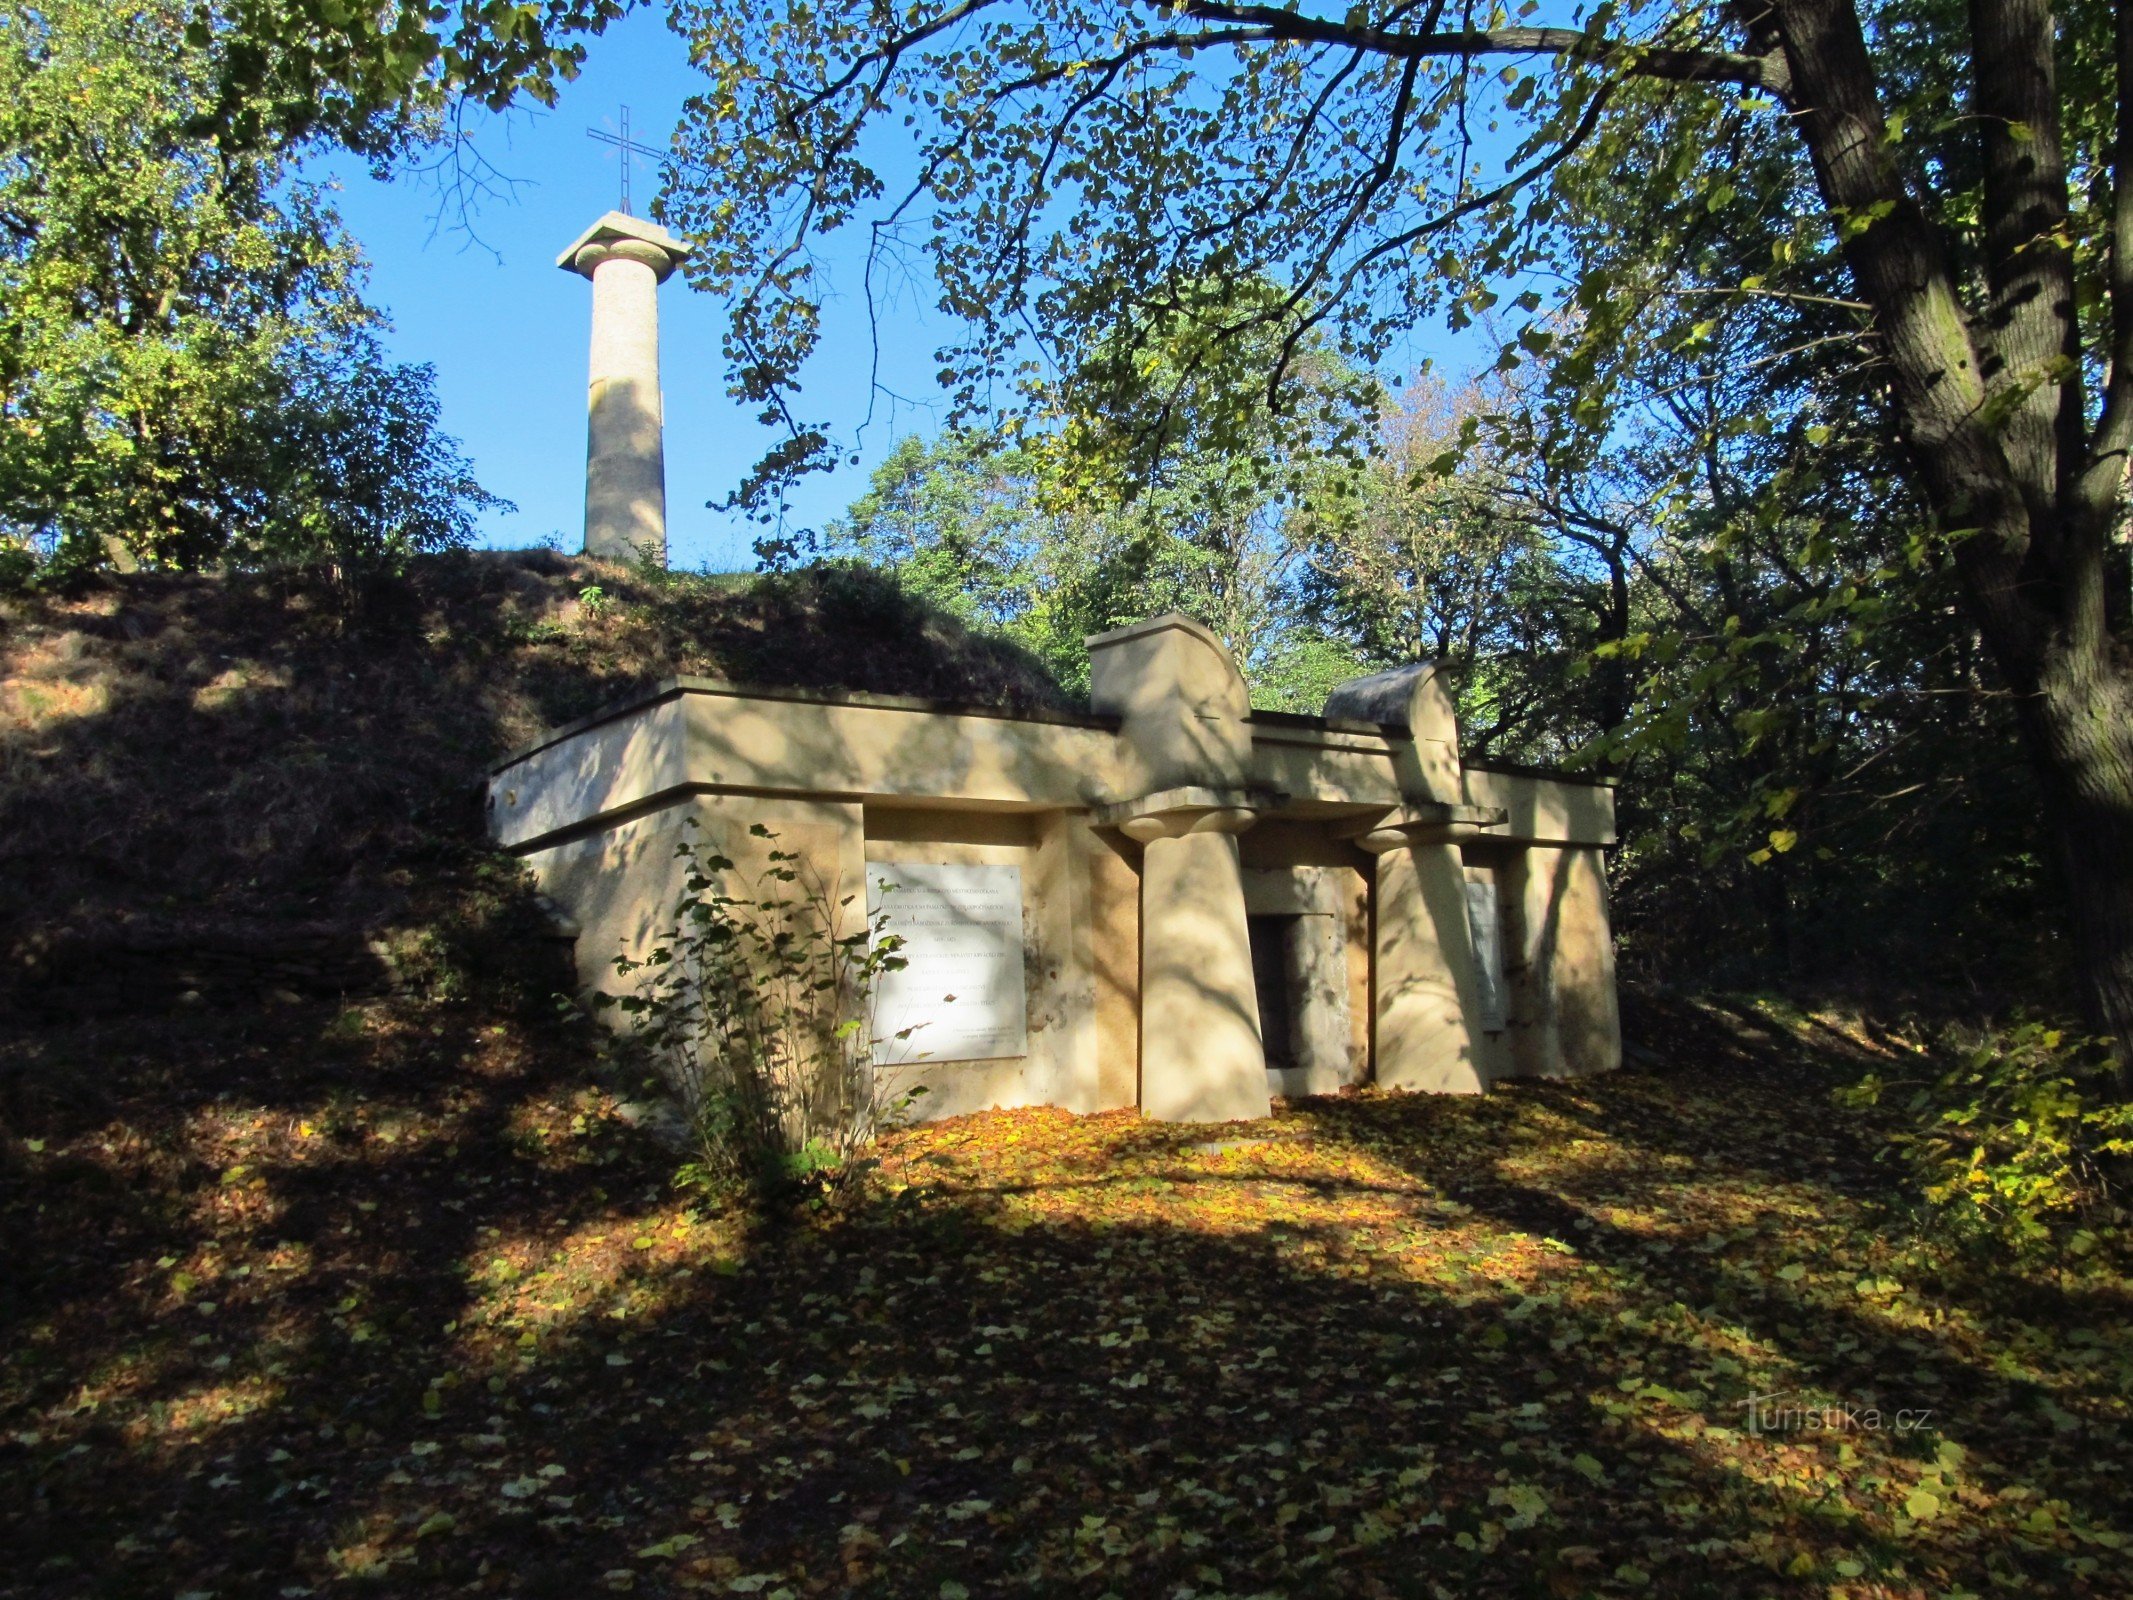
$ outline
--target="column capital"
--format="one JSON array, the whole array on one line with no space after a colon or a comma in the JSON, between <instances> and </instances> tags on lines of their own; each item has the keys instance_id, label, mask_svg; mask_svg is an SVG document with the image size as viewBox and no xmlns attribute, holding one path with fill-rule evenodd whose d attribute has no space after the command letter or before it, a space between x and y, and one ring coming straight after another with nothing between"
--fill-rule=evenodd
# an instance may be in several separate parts
<instances>
[{"instance_id":1,"label":"column capital","mask_svg":"<svg viewBox=\"0 0 2133 1600\"><path fill-rule=\"evenodd\" d=\"M1334 829L1336 836L1345 838L1372 855L1424 845L1464 842L1504 826L1509 819L1506 808L1431 802L1410 804L1351 821Z\"/></svg>"},{"instance_id":2,"label":"column capital","mask_svg":"<svg viewBox=\"0 0 2133 1600\"><path fill-rule=\"evenodd\" d=\"M636 261L650 268L662 283L691 251L691 246L658 225L624 213L611 211L602 216L557 257L557 267L590 278L601 263L617 258Z\"/></svg>"},{"instance_id":3,"label":"column capital","mask_svg":"<svg viewBox=\"0 0 2133 1600\"><path fill-rule=\"evenodd\" d=\"M1262 811L1276 808L1287 798L1269 791L1185 786L1158 791L1138 798L1097 807L1091 817L1096 825L1114 827L1141 843L1199 833L1241 833L1253 825Z\"/></svg>"}]
</instances>

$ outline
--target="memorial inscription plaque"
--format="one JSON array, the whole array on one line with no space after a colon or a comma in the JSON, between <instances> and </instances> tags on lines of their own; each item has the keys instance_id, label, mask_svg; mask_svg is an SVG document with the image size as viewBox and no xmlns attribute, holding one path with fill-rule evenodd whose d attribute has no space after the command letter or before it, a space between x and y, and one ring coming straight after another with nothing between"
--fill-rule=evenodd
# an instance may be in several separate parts
<instances>
[{"instance_id":1,"label":"memorial inscription plaque","mask_svg":"<svg viewBox=\"0 0 2133 1600\"><path fill-rule=\"evenodd\" d=\"M869 923L904 940L898 952L908 965L879 975L876 997L876 1064L1015 1058L1027 1053L1020 867L1009 865L947 865L869 861L866 866ZM895 1036L906 1027L914 1030L906 1040Z\"/></svg>"}]
</instances>

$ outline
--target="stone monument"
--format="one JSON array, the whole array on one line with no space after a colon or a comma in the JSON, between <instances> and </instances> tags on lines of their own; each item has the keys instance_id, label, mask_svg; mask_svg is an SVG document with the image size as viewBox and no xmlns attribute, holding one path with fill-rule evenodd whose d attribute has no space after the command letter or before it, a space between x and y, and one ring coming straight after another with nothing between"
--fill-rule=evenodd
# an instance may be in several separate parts
<instances>
[{"instance_id":1,"label":"stone monument","mask_svg":"<svg viewBox=\"0 0 2133 1600\"><path fill-rule=\"evenodd\" d=\"M658 355L657 288L689 253L689 246L657 225L617 210L604 214L558 257L557 266L590 279L593 286L588 403L588 446L584 549L587 555L628 562L650 559L664 566L666 554L663 418Z\"/></svg>"},{"instance_id":2,"label":"stone monument","mask_svg":"<svg viewBox=\"0 0 2133 1600\"><path fill-rule=\"evenodd\" d=\"M1451 696L1435 664L1420 663L1339 686L1318 717L1253 709L1232 653L1199 621L1167 614L1091 638L1088 713L1017 713L876 695L766 689L683 678L554 733L497 766L488 791L492 829L575 923L578 969L588 989L612 983L614 956L654 949L685 885L675 846L695 826L755 882L776 849L854 923L859 907L886 914L909 962L878 997L876 1072L892 1094L923 1086L926 1117L1029 1104L1093 1111L1133 1106L1152 1119L1213 1123L1264 1117L1273 1099L1370 1082L1389 1090L1477 1094L1503 1078L1600 1073L1621 1059L1604 856L1615 840L1613 789L1600 782L1464 757Z\"/></svg>"}]
</instances>

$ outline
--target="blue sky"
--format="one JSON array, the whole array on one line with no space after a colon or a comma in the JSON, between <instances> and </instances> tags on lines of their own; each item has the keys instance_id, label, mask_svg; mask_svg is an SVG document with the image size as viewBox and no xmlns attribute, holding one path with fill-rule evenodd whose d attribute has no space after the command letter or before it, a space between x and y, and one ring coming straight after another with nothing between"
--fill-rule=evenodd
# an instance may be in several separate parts
<instances>
[{"instance_id":1,"label":"blue sky","mask_svg":"<svg viewBox=\"0 0 2133 1600\"><path fill-rule=\"evenodd\" d=\"M621 105L629 105L633 138L663 150L696 81L683 44L665 25L663 6L635 10L590 45L582 76L563 88L557 109L517 111L479 126L475 146L509 184L472 213L472 236L443 218L435 185L414 174L381 184L354 160L328 164L341 186L338 206L372 263L370 298L393 317L389 346L400 359L434 365L446 428L462 441L483 484L519 508L484 518L483 539L497 546L530 546L554 535L573 551L581 540L589 284L554 265L558 252L618 199L617 153L587 136L588 128L617 129ZM670 561L678 568L749 568L759 526L708 506L731 491L774 436L724 393L721 307L676 276L661 289ZM826 307L824 352L805 375L804 416L834 422L833 435L844 439L867 408L869 351L864 315L853 303ZM920 296L906 295L884 320L882 381L887 388L931 405L936 395L934 349L955 332ZM888 409L859 438L860 464L806 480L791 499L794 522L811 527L837 514L864 488L868 472L903 433L933 431L931 410ZM1400 365L1475 342L1418 329ZM646 214L658 181L656 164L639 160L633 182L636 212Z\"/></svg>"},{"instance_id":2,"label":"blue sky","mask_svg":"<svg viewBox=\"0 0 2133 1600\"><path fill-rule=\"evenodd\" d=\"M515 184L473 213L473 234L438 224L438 194L419 174L380 184L357 162L341 159L326 169L340 182L339 208L373 264L369 295L394 321L387 341L397 358L435 366L446 428L463 442L484 485L520 508L484 518L484 541L501 546L532 545L553 534L575 550L582 533L589 283L553 264L559 251L619 198L615 151L586 137L589 126L615 131L621 105L629 105L633 138L664 149L694 83L683 46L657 10L638 10L591 43L585 69L552 110L517 111L479 127L476 148ZM724 392L720 307L676 276L661 289L670 559L677 568L751 567L758 526L706 505L728 493L773 437ZM850 425L867 406L865 321L846 306L830 310L827 354L808 375L808 414ZM902 433L932 431L931 417L908 412L866 430L860 466L809 479L793 498L795 518L807 526L836 514L863 489L867 471ZM938 330L920 307L905 303L884 332L885 371L904 393L930 398ZM655 163L639 161L632 183L636 212L645 215L658 180Z\"/></svg>"}]
</instances>

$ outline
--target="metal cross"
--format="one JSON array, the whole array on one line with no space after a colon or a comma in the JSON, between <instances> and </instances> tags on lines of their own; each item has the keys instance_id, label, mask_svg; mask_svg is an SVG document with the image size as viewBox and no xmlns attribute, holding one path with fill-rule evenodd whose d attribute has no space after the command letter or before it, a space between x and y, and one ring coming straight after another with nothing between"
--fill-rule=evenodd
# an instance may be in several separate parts
<instances>
[{"instance_id":1,"label":"metal cross","mask_svg":"<svg viewBox=\"0 0 2133 1600\"><path fill-rule=\"evenodd\" d=\"M630 108L624 104L620 109L620 133L616 134L599 129L587 129L588 137L617 148L620 169L620 210L625 215L633 215L631 200L631 166L633 157L641 156L657 161L667 153L633 140L630 133Z\"/></svg>"}]
</instances>

